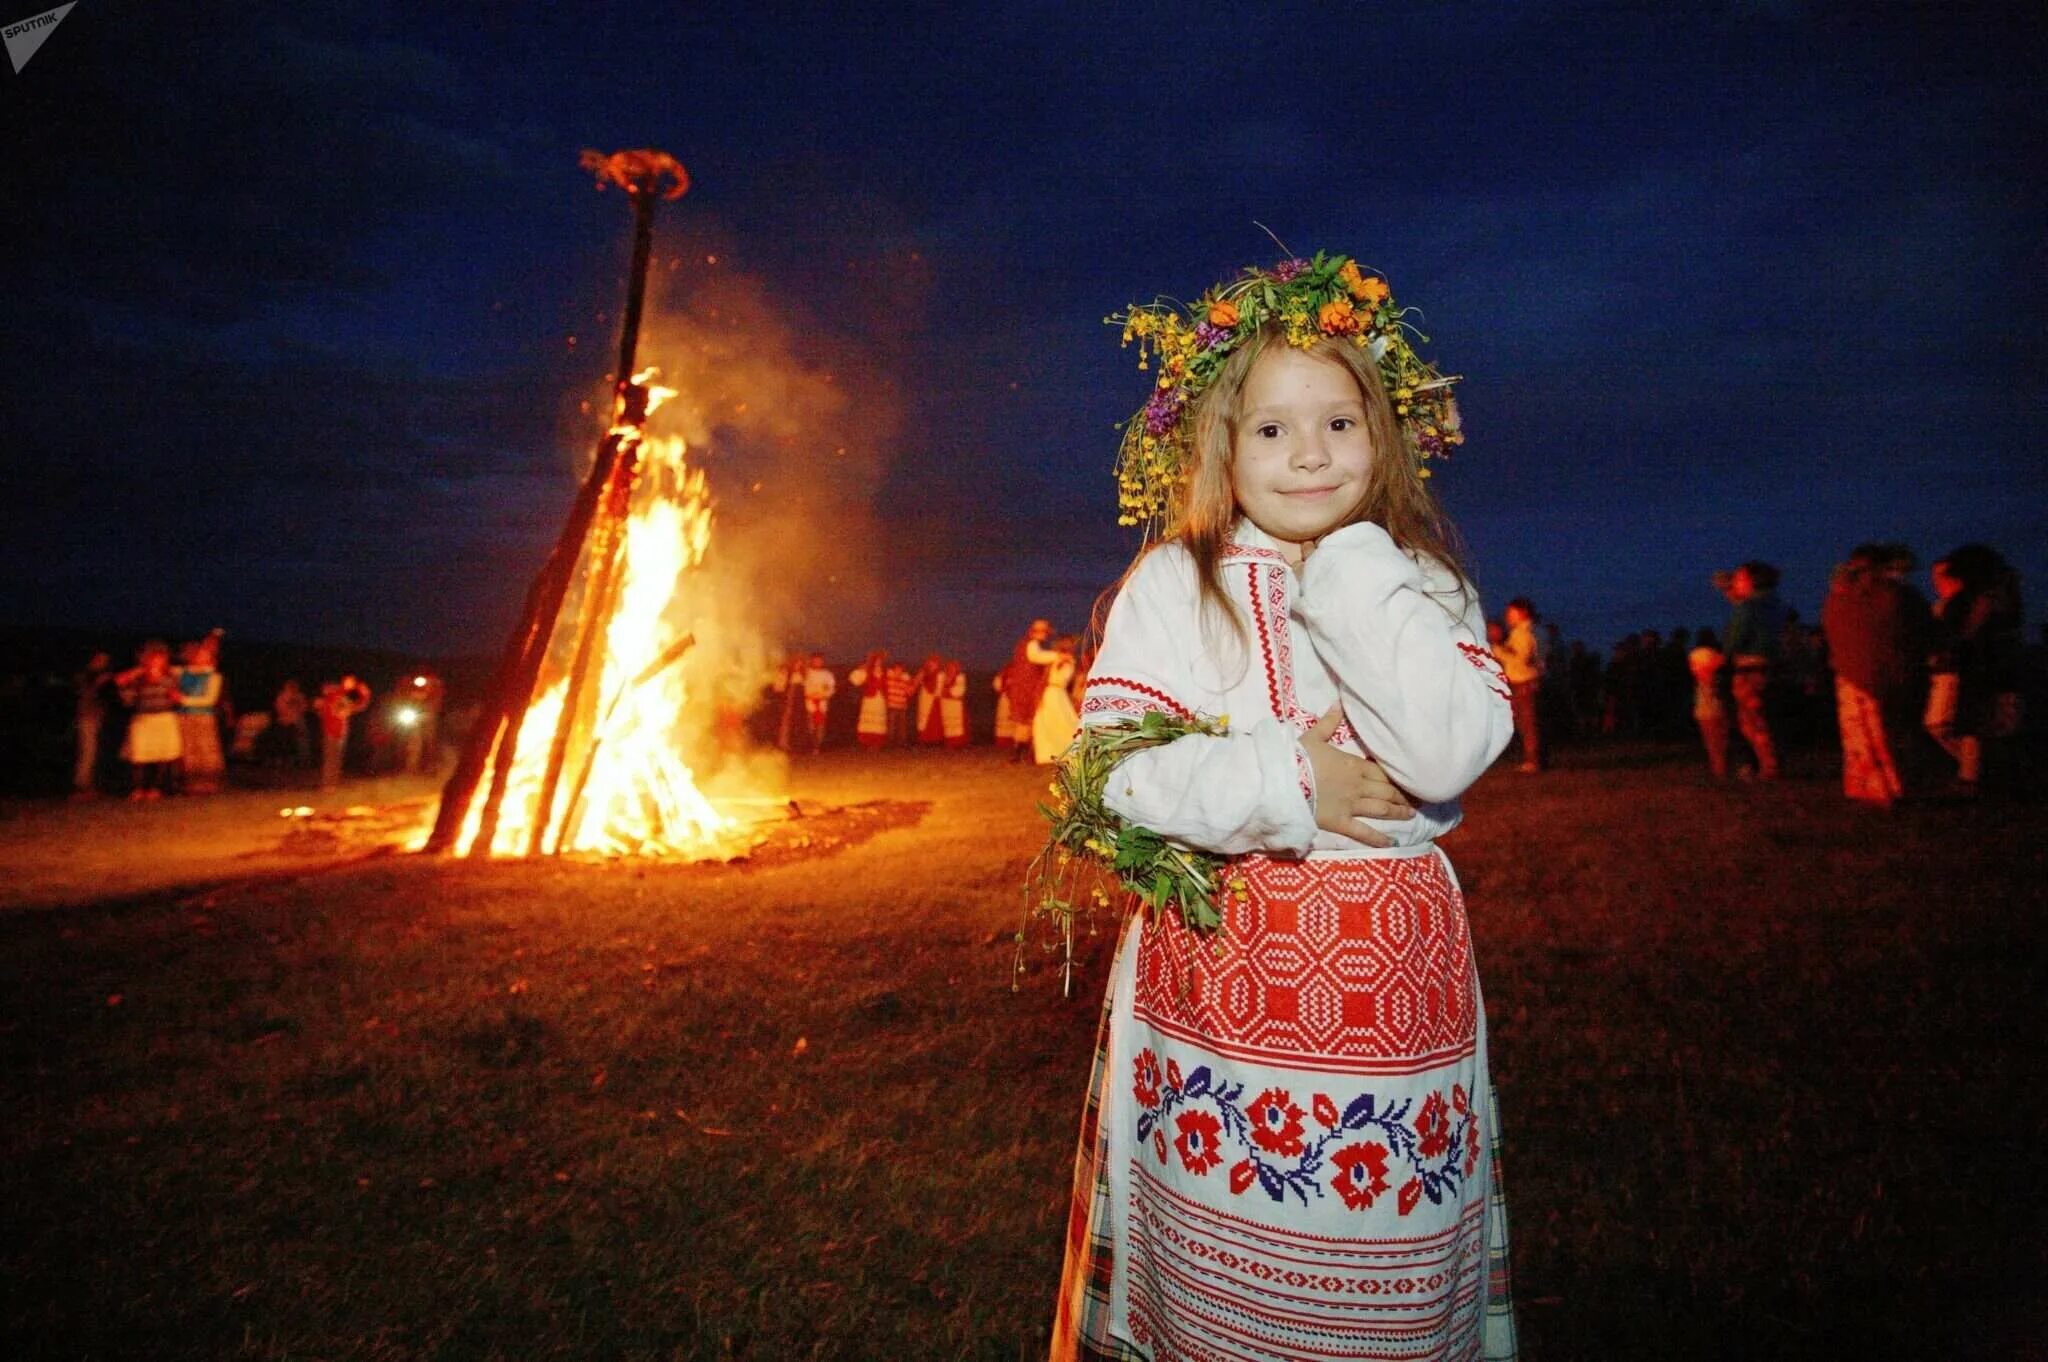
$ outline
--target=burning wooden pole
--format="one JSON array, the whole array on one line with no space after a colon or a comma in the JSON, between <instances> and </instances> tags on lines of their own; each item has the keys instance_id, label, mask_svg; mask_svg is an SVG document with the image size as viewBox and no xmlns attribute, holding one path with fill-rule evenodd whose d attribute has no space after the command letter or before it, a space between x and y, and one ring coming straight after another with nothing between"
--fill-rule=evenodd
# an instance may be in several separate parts
<instances>
[{"instance_id":1,"label":"burning wooden pole","mask_svg":"<svg viewBox=\"0 0 2048 1362\"><path fill-rule=\"evenodd\" d=\"M600 190L610 184L626 190L635 210L634 243L621 336L612 421L549 558L531 586L480 713L444 791L427 851L455 851L488 767L491 776L472 847L489 853L521 729L544 663L553 648L564 602L589 548L593 562L576 623L575 651L568 675L569 694L557 720L529 849L537 852L552 820L553 800L574 728L580 724L587 737L596 688L587 678L601 656L604 621L616 583L618 557L648 406L648 389L636 379L635 366L656 202L680 197L690 185L685 169L664 151L638 150L605 154L586 150L580 164L597 176Z\"/></svg>"}]
</instances>

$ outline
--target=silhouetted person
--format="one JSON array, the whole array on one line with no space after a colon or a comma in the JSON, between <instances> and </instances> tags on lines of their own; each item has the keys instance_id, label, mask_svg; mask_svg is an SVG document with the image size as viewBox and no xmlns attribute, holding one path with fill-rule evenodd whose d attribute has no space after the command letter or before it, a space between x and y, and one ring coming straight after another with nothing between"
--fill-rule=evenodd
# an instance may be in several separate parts
<instances>
[{"instance_id":1,"label":"silhouetted person","mask_svg":"<svg viewBox=\"0 0 2048 1362\"><path fill-rule=\"evenodd\" d=\"M1930 660L1932 673L1924 722L1928 732L1956 763L1956 793L1975 795L1983 775L1986 742L2011 735L2018 728L2022 643L2022 615L2017 576L1999 553L1981 544L1965 544L1934 564L1930 576L1937 597Z\"/></svg>"},{"instance_id":2,"label":"silhouetted person","mask_svg":"<svg viewBox=\"0 0 2048 1362\"><path fill-rule=\"evenodd\" d=\"M1860 545L1834 573L1821 616L1836 676L1837 717L1841 737L1844 793L1851 800L1887 808L1905 792L1898 756L1918 701L1929 614L1924 601L1903 580L1900 552L1890 545Z\"/></svg>"},{"instance_id":3,"label":"silhouetted person","mask_svg":"<svg viewBox=\"0 0 2048 1362\"><path fill-rule=\"evenodd\" d=\"M73 784L74 797L89 798L97 794L97 775L101 734L109 704L109 694L113 679L110 655L102 650L93 654L82 671L74 677L76 755Z\"/></svg>"},{"instance_id":4,"label":"silhouetted person","mask_svg":"<svg viewBox=\"0 0 2048 1362\"><path fill-rule=\"evenodd\" d=\"M311 743L306 721L309 705L308 699L297 680L288 678L282 685L274 698L272 708L276 737L273 750L282 752L286 761L294 767L302 769L311 763Z\"/></svg>"},{"instance_id":5,"label":"silhouetted person","mask_svg":"<svg viewBox=\"0 0 2048 1362\"><path fill-rule=\"evenodd\" d=\"M399 730L400 766L406 774L415 774L438 764L438 736L441 714L445 701L445 685L436 673L422 671L412 675L401 684L399 694L394 698L393 719Z\"/></svg>"},{"instance_id":6,"label":"silhouetted person","mask_svg":"<svg viewBox=\"0 0 2048 1362\"><path fill-rule=\"evenodd\" d=\"M320 784L322 789L332 789L340 784L352 717L367 708L371 699L370 688L351 674L339 681L325 683L313 706L320 719L323 742Z\"/></svg>"},{"instance_id":7,"label":"silhouetted person","mask_svg":"<svg viewBox=\"0 0 2048 1362\"><path fill-rule=\"evenodd\" d=\"M1735 569L1727 579L1727 593L1733 604L1724 647L1731 661L1731 688L1739 731L1754 753L1758 779L1776 780L1780 773L1779 758L1770 723L1768 704L1772 673L1781 653L1785 610L1774 593L1780 577L1776 567L1754 559Z\"/></svg>"}]
</instances>

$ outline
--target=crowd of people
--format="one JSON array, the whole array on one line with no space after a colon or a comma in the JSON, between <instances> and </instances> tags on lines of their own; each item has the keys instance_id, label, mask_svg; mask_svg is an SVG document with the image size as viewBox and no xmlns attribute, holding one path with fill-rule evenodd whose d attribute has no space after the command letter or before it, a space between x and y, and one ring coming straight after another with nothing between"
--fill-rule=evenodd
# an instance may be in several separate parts
<instances>
[{"instance_id":1,"label":"crowd of people","mask_svg":"<svg viewBox=\"0 0 2048 1362\"><path fill-rule=\"evenodd\" d=\"M1780 780L1785 751L1839 743L1844 794L1858 802L1886 808L1913 790L1973 798L1983 787L1988 754L2019 731L2024 706L2023 619L2019 577L1998 551L1981 544L1962 545L1930 566L1931 605L1910 583L1916 557L1900 544L1859 545L1834 572L1818 625L1807 624L1777 597L1778 568L1756 559L1710 578L1731 608L1724 630L1643 631L1620 639L1605 662L1581 642L1563 643L1555 625L1540 627L1533 602L1514 598L1487 630L1512 693L1521 772L1538 773L1547 767L1545 736L1675 739L1696 728L1712 776Z\"/></svg>"},{"instance_id":2,"label":"crowd of people","mask_svg":"<svg viewBox=\"0 0 2048 1362\"><path fill-rule=\"evenodd\" d=\"M357 716L370 709L375 693L353 673L324 682L310 695L296 678L284 679L267 707L237 709L220 664L221 630L178 647L175 663L170 645L154 638L139 646L132 666L116 669L109 652L95 652L73 679L75 750L71 785L74 798L87 799L124 788L130 799L147 802L172 794L203 797L224 788L230 758L273 773L315 772L322 789L340 784ZM445 687L439 676L422 670L396 684L371 766L410 773L430 769L436 763ZM127 768L125 781L109 772L107 737L118 732L117 760Z\"/></svg>"},{"instance_id":3,"label":"crowd of people","mask_svg":"<svg viewBox=\"0 0 2048 1362\"><path fill-rule=\"evenodd\" d=\"M1886 807L1913 791L1975 796L2002 741L2018 732L2023 708L2022 613L2018 576L1994 548L1967 543L1930 566L1931 604L1909 581L1916 560L1900 545L1860 545L1835 572L1817 625L1780 601L1778 569L1757 560L1711 576L1730 608L1725 627L1631 632L1603 655L1542 620L1532 599L1514 597L1486 630L1512 697L1518 771L1548 770L1551 744L1603 737L1677 742L1696 733L1712 776L1780 780L1784 754L1839 745L1845 795L1861 803ZM220 790L230 757L276 772L316 772L323 789L339 784L358 722L376 697L360 678L346 674L309 690L287 678L266 708L237 711L221 669L219 630L177 648L152 639L123 670L99 652L77 676L75 793L82 799L122 785L137 801ZM818 652L792 654L769 686L773 739L784 752L817 753L852 719L852 741L864 748L956 748L987 740L1019 762L1053 763L1072 740L1092 658L1079 638L1035 619L993 678L994 722L970 735L970 679L960 660L929 654L915 670L879 649L839 672ZM445 684L429 671L397 680L368 752L353 764L409 773L432 768L438 756ZM125 783L106 772L109 733L118 734Z\"/></svg>"},{"instance_id":4,"label":"crowd of people","mask_svg":"<svg viewBox=\"0 0 2048 1362\"><path fill-rule=\"evenodd\" d=\"M969 745L969 676L960 661L931 654L913 671L878 648L844 673L844 685L821 653L792 653L770 683L777 709L776 744L785 752L819 752L828 744L835 697L855 696L854 741L863 748L908 747L960 748ZM995 746L1010 752L1013 760L1050 764L1068 747L1078 727L1078 704L1087 676L1086 659L1075 635L1055 636L1049 620L1033 621L1006 665L993 676L994 718L988 735Z\"/></svg>"}]
</instances>

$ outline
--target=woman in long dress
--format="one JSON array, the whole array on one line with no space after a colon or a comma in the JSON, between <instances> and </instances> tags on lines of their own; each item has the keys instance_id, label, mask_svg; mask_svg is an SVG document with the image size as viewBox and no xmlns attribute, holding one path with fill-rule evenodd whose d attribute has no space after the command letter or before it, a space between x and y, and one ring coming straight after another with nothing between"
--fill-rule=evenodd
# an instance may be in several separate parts
<instances>
[{"instance_id":1,"label":"woman in long dress","mask_svg":"<svg viewBox=\"0 0 2048 1362\"><path fill-rule=\"evenodd\" d=\"M886 743L888 736L888 666L886 653L878 649L868 655L867 659L848 674L849 683L860 688L861 699L856 730L857 741L862 747L879 748Z\"/></svg>"},{"instance_id":2,"label":"woman in long dress","mask_svg":"<svg viewBox=\"0 0 2048 1362\"><path fill-rule=\"evenodd\" d=\"M219 634L210 634L206 639L185 645L181 665L173 669L180 694L180 715L183 791L193 795L217 793L225 775L225 760L219 734L217 712L224 684L217 668Z\"/></svg>"},{"instance_id":3,"label":"woman in long dress","mask_svg":"<svg viewBox=\"0 0 2048 1362\"><path fill-rule=\"evenodd\" d=\"M958 659L952 659L947 661L939 676L940 689L937 705L944 745L951 749L967 746L966 708L967 678Z\"/></svg>"},{"instance_id":4,"label":"woman in long dress","mask_svg":"<svg viewBox=\"0 0 2048 1362\"><path fill-rule=\"evenodd\" d=\"M1049 665L1032 727L1034 758L1040 766L1056 762L1072 742L1079 724L1070 689L1076 669L1076 640L1068 635L1054 645L1056 660Z\"/></svg>"}]
</instances>

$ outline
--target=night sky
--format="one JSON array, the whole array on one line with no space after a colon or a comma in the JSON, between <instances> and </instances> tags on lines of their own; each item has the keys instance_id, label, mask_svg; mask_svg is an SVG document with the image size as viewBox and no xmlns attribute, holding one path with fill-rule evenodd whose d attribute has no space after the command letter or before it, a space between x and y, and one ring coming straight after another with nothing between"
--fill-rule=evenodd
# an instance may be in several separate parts
<instances>
[{"instance_id":1,"label":"night sky","mask_svg":"<svg viewBox=\"0 0 2048 1362\"><path fill-rule=\"evenodd\" d=\"M1784 566L1786 600L1813 618L1831 565L1862 539L1902 539L1927 559L1972 538L2002 547L2024 572L2035 620L2048 593L2044 211L2044 9L1883 4L1173 6L941 5L151 5L82 0L21 74L0 73L8 126L0 568L9 584L0 623L197 632L454 653L494 651L556 532L592 442L626 264L628 209L576 168L581 148L665 147L696 182L663 221L656 269L669 363L684 379L730 552L776 580L774 632L847 658L872 643L993 663L1034 613L1075 628L1136 546L1114 523L1114 427L1146 391L1104 315L1159 293L1187 297L1244 265L1320 248L1354 253L1425 313L1426 353L1459 374L1469 442L1437 478L1489 602L1529 593L1552 619L1603 647L1624 629L1722 622L1708 572L1756 556Z\"/></svg>"}]
</instances>

